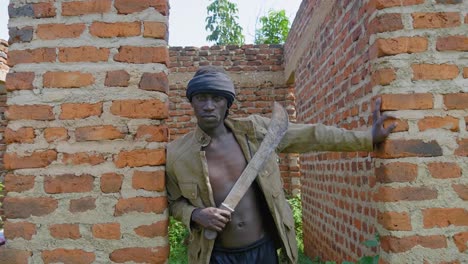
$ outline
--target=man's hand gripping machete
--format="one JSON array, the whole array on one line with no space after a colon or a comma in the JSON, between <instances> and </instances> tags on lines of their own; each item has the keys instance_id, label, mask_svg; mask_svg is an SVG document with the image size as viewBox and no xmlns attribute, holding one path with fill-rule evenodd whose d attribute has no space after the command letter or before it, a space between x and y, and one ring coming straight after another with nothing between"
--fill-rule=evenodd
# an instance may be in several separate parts
<instances>
[{"instance_id":1,"label":"man's hand gripping machete","mask_svg":"<svg viewBox=\"0 0 468 264\"><path fill-rule=\"evenodd\" d=\"M278 103L274 101L274 106L271 120L268 127L268 131L260 146L256 152L223 202L221 203L220 208L231 211L232 214L235 208L244 195L247 191L259 172L262 168L266 160L277 146L286 132L288 125L288 114L284 108ZM205 238L212 240L217 237L217 232L209 229L205 229L204 234Z\"/></svg>"}]
</instances>

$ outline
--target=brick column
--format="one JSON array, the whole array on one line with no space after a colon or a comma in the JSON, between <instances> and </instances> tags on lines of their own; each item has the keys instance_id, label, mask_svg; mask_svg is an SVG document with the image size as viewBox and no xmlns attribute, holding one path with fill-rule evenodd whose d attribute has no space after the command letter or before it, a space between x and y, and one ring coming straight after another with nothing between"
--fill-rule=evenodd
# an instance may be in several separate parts
<instances>
[{"instance_id":1,"label":"brick column","mask_svg":"<svg viewBox=\"0 0 468 264\"><path fill-rule=\"evenodd\" d=\"M122 263L127 262L166 263L169 251L167 240L167 204L164 187L165 144L168 138L165 120L168 116L168 97L167 64L168 60L167 33L168 0L143 1L139 0L31 1L12 0L9 9L10 42L9 63L12 68L7 77L6 88L9 94L6 115L9 121L5 134L7 146L4 163L9 172L5 180L8 193L4 203L6 219L5 230L8 245L0 250L0 263Z\"/></svg>"},{"instance_id":2,"label":"brick column","mask_svg":"<svg viewBox=\"0 0 468 264\"><path fill-rule=\"evenodd\" d=\"M466 1L425 0L409 1L390 1L378 0L373 35L374 56L372 60L373 89L375 94L381 94L383 99L382 109L397 117L398 128L390 138L377 152L376 166L377 188L374 197L378 210L378 231L381 236L381 258L383 263L467 263L468 219L468 140L466 123L468 119L468 92L466 52L468 48L467 25L468 19L466 15L468 8Z\"/></svg>"}]
</instances>

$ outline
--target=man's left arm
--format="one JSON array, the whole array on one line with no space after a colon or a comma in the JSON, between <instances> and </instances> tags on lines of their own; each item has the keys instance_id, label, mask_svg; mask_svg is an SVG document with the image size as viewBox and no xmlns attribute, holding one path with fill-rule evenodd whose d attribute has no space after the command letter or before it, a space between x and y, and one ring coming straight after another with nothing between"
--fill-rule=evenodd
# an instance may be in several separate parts
<instances>
[{"instance_id":1,"label":"man's left arm","mask_svg":"<svg viewBox=\"0 0 468 264\"><path fill-rule=\"evenodd\" d=\"M304 153L314 151L372 151L374 145L384 141L397 125L393 124L384 129L383 122L391 117L384 115L380 115L381 99L379 98L374 102L373 121L372 128L366 131L354 131L321 124L290 124L289 129L278 147L278 152L289 153Z\"/></svg>"}]
</instances>

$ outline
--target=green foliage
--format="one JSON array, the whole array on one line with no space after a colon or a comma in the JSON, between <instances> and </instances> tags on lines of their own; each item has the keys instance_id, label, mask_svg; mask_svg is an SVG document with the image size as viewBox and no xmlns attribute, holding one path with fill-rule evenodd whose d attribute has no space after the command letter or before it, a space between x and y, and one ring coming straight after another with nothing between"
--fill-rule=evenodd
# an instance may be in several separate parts
<instances>
[{"instance_id":1,"label":"green foliage","mask_svg":"<svg viewBox=\"0 0 468 264\"><path fill-rule=\"evenodd\" d=\"M238 11L237 4L233 3L228 0L214 0L211 4L207 6L207 11L208 15L205 20L206 24L205 29L212 33L207 36L206 40L215 42L216 45L243 45L245 39L242 33L242 28L238 22Z\"/></svg>"},{"instance_id":2,"label":"green foliage","mask_svg":"<svg viewBox=\"0 0 468 264\"><path fill-rule=\"evenodd\" d=\"M302 207L301 196L302 195L298 194L294 196L293 196L288 199L288 201L291 206L293 214L293 218L295 223L296 238L298 246L299 252L303 252L304 248L303 239L302 216Z\"/></svg>"},{"instance_id":3,"label":"green foliage","mask_svg":"<svg viewBox=\"0 0 468 264\"><path fill-rule=\"evenodd\" d=\"M186 239L188 235L188 231L183 223L174 219L174 218L170 217L169 228L169 232L168 236L169 238L170 250L169 263L174 264L188 264L187 250Z\"/></svg>"},{"instance_id":4,"label":"green foliage","mask_svg":"<svg viewBox=\"0 0 468 264\"><path fill-rule=\"evenodd\" d=\"M286 15L285 10L276 11L270 10L267 16L263 16L260 18L261 28L256 30L255 40L255 44L281 44L285 43L290 29L290 21Z\"/></svg>"}]
</instances>

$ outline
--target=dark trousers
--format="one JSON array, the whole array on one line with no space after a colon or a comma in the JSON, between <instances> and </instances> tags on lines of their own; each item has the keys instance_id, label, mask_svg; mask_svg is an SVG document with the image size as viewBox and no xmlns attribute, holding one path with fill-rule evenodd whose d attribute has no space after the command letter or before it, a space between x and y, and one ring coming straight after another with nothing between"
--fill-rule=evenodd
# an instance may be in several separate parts
<instances>
[{"instance_id":1,"label":"dark trousers","mask_svg":"<svg viewBox=\"0 0 468 264\"><path fill-rule=\"evenodd\" d=\"M226 248L214 247L210 261L210 264L278 264L278 259L276 249L273 240L265 237L245 247L232 249L230 248Z\"/></svg>"}]
</instances>

